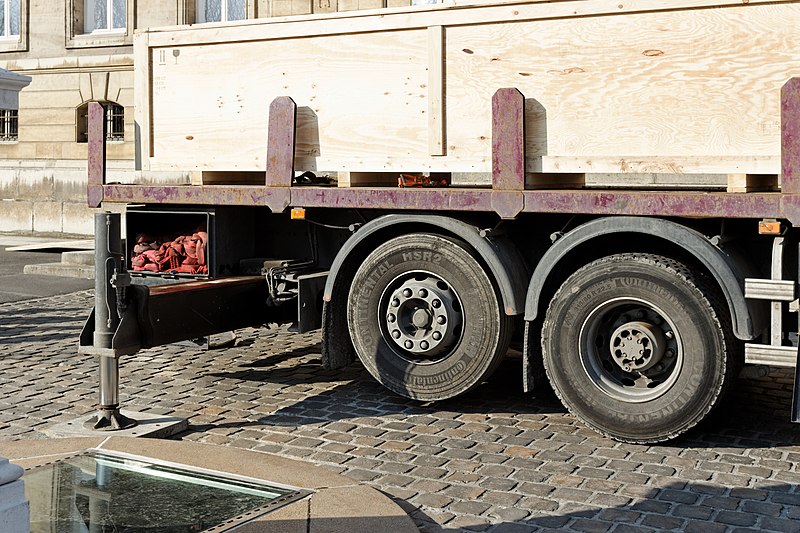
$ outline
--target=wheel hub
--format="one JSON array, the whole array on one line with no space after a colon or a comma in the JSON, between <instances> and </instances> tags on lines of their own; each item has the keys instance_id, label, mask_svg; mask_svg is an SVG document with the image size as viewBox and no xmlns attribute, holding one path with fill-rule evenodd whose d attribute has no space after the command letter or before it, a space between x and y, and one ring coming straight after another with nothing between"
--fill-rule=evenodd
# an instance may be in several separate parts
<instances>
[{"instance_id":1,"label":"wheel hub","mask_svg":"<svg viewBox=\"0 0 800 533\"><path fill-rule=\"evenodd\" d=\"M417 275L402 282L389 296L385 319L385 331L389 332L388 339L404 351L429 358L447 351L456 343L458 337L457 333L462 321L460 304L454 291L443 281L431 275L421 276Z\"/></svg>"},{"instance_id":2,"label":"wheel hub","mask_svg":"<svg viewBox=\"0 0 800 533\"><path fill-rule=\"evenodd\" d=\"M653 367L660 362L664 355L666 346L666 339L660 328L649 323L641 321L632 321L621 325L612 333L610 341L610 350L613 361L625 372L643 372Z\"/></svg>"},{"instance_id":3,"label":"wheel hub","mask_svg":"<svg viewBox=\"0 0 800 533\"><path fill-rule=\"evenodd\" d=\"M628 402L643 402L657 398L669 390L676 381L683 363L683 350L681 340L676 328L666 314L649 302L634 298L618 298L604 302L588 314L581 327L580 338L581 362L588 376L597 387L612 398Z\"/></svg>"}]
</instances>

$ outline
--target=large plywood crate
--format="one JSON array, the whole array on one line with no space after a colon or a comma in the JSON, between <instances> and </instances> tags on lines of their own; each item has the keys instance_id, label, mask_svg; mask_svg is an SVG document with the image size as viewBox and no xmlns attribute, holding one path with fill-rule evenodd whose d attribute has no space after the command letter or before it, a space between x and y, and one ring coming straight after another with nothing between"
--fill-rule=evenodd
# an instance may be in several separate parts
<instances>
[{"instance_id":1,"label":"large plywood crate","mask_svg":"<svg viewBox=\"0 0 800 533\"><path fill-rule=\"evenodd\" d=\"M491 172L491 97L498 88L516 87L526 96L526 141L529 184L558 184L559 175L615 175L608 182L625 185L620 175L648 175L650 186L669 186L670 180L651 179L653 175L673 175L681 183L713 184L706 176L724 176L747 191L749 182L770 188L780 172L780 88L790 77L800 75L800 2L699 0L566 0L453 4L307 16L148 30L135 38L137 114L142 170L193 170L218 179L230 172L238 183L265 170L268 106L276 96L291 96L298 105L296 169L353 176L395 176L399 172L453 172L481 176Z\"/></svg>"}]
</instances>

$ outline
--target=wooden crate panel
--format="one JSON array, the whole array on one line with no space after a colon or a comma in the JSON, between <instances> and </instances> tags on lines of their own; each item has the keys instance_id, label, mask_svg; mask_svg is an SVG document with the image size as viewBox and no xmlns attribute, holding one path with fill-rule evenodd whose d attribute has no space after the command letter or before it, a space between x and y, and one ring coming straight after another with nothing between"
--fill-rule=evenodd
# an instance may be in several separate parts
<instances>
[{"instance_id":1,"label":"wooden crate panel","mask_svg":"<svg viewBox=\"0 0 800 533\"><path fill-rule=\"evenodd\" d=\"M379 165L381 169L402 166L404 160L422 158L427 150L426 31L418 30L399 33L379 33L357 36L338 36L169 48L162 63L159 49L153 50L153 157L179 168L191 167L204 170L257 170L265 168L267 115L271 99L281 95L290 95L298 105L297 168L308 170L344 170L353 165ZM188 87L196 88L187 97Z\"/></svg>"},{"instance_id":2,"label":"wooden crate panel","mask_svg":"<svg viewBox=\"0 0 800 533\"><path fill-rule=\"evenodd\" d=\"M682 158L698 159L772 157L775 173L780 146L780 88L793 73L800 72L798 50L800 35L794 30L800 23L800 11L797 4L643 14L537 22L447 28L447 90L448 112L458 104L458 112L448 113L448 132L459 132L458 142L450 141L453 156L480 161L485 169L488 163L487 141L492 131L486 117L493 92L500 87L518 87L526 97L527 150L530 170L538 169L543 156L596 158L621 160L617 172L634 171L625 167L624 160L655 156L666 159L660 171L681 173L687 170ZM562 165L559 171L582 171Z\"/></svg>"},{"instance_id":3,"label":"wooden crate panel","mask_svg":"<svg viewBox=\"0 0 800 533\"><path fill-rule=\"evenodd\" d=\"M298 105L297 170L364 173L387 172L491 172L491 96L499 87L517 87L526 97L527 171L533 173L629 173L775 175L780 173L780 88L790 77L800 74L800 3L753 0L744 4L694 0L633 1L624 6L604 0L570 0L559 2L500 2L490 5L398 9L349 15L338 13L281 21L258 20L210 28L158 30L137 37L137 120L142 127L146 170L264 171L268 105L277 96L290 95Z\"/></svg>"}]
</instances>

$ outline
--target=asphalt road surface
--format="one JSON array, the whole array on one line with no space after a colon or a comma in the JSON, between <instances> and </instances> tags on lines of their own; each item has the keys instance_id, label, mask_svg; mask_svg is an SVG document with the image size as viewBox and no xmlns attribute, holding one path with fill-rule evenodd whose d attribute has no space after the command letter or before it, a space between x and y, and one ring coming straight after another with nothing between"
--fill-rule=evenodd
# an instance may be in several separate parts
<instances>
[{"instance_id":1,"label":"asphalt road surface","mask_svg":"<svg viewBox=\"0 0 800 533\"><path fill-rule=\"evenodd\" d=\"M51 263L56 263L60 261L60 250L50 250L46 252L7 252L6 248L13 245L7 244L0 236L0 303L5 303L53 296L93 288L94 280L52 276L30 275L23 274L23 267L28 264Z\"/></svg>"}]
</instances>

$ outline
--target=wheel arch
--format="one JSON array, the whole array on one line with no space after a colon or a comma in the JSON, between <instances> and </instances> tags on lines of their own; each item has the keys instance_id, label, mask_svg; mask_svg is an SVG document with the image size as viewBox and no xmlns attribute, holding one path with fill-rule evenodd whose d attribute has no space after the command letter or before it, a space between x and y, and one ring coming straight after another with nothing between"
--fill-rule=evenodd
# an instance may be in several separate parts
<instances>
[{"instance_id":1,"label":"wheel arch","mask_svg":"<svg viewBox=\"0 0 800 533\"><path fill-rule=\"evenodd\" d=\"M416 231L434 230L462 239L475 251L489 270L488 274L493 278L498 287L505 312L509 317L523 313L530 270L514 244L502 235L485 234L476 226L461 220L441 215L401 214L390 214L375 219L365 224L348 239L337 254L331 266L325 287L324 298L326 303L332 301L337 284L341 282L340 273L351 271L354 264L363 259L376 244L404 233L403 229L412 228Z\"/></svg>"},{"instance_id":2,"label":"wheel arch","mask_svg":"<svg viewBox=\"0 0 800 533\"><path fill-rule=\"evenodd\" d=\"M616 233L629 233L668 242L674 247L679 248L697 260L714 278L722 291L730 311L735 335L742 340L750 340L757 336L757 329L753 319L759 315L752 309L744 297L743 280L736 262L720 248L711 243L707 237L697 231L669 220L644 217L607 217L589 221L566 234L547 250L535 268L528 287L525 308L525 321L530 322L536 320L540 313L541 298L547 282L571 254L598 240Z\"/></svg>"}]
</instances>

